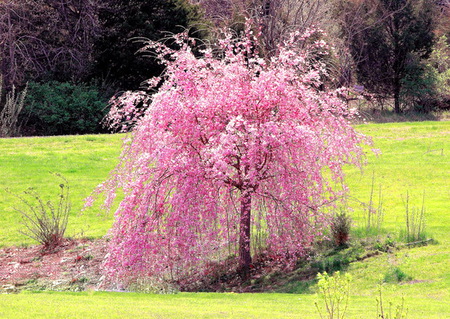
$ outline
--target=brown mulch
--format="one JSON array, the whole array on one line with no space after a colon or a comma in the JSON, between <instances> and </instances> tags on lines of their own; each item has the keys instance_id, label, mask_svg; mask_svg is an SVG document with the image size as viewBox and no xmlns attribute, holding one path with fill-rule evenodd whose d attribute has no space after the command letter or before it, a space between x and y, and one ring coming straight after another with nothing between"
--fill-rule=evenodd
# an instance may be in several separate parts
<instances>
[{"instance_id":1,"label":"brown mulch","mask_svg":"<svg viewBox=\"0 0 450 319\"><path fill-rule=\"evenodd\" d=\"M89 289L97 289L102 283L103 278L102 269L102 264L107 251L106 241L103 239L92 240L86 239L78 240L67 240L61 245L51 251L44 250L43 246L17 247L9 247L0 250L0 292L16 292L23 289L44 290L66 290L79 291Z\"/></svg>"},{"instance_id":2,"label":"brown mulch","mask_svg":"<svg viewBox=\"0 0 450 319\"><path fill-rule=\"evenodd\" d=\"M87 290L108 290L123 291L105 280L102 267L107 251L107 243L105 239L97 239L93 240L87 239L66 239L64 243L51 251L45 250L42 245L23 247L11 247L0 249L0 293L16 293L22 290L82 291ZM290 282L309 281L316 277L317 270L311 269L304 271L287 272L278 263L265 260L257 260L252 266L250 273L250 280L243 282L237 272L218 268L201 283L184 287L183 291L248 292L258 292L277 291Z\"/></svg>"}]
</instances>

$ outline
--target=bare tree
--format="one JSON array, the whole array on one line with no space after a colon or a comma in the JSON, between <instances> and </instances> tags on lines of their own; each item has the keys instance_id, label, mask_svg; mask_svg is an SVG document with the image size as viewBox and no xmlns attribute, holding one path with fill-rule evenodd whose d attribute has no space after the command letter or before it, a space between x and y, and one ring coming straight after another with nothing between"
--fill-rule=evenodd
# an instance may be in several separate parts
<instances>
[{"instance_id":1,"label":"bare tree","mask_svg":"<svg viewBox=\"0 0 450 319\"><path fill-rule=\"evenodd\" d=\"M367 87L371 92L382 95L386 95L394 99L394 109L397 114L401 112L401 101L406 99L408 94L404 89L404 81L407 77L409 82L419 83L423 72L420 66L420 60L427 58L430 54L433 41L434 21L434 3L430 0L378 0L368 1L341 1L341 30L347 42L347 46L353 58L359 81Z\"/></svg>"},{"instance_id":2,"label":"bare tree","mask_svg":"<svg viewBox=\"0 0 450 319\"><path fill-rule=\"evenodd\" d=\"M436 17L435 19L437 23L436 31L436 35L439 37L443 35L446 35L450 40L450 1L448 0L438 0L437 3Z\"/></svg>"},{"instance_id":3,"label":"bare tree","mask_svg":"<svg viewBox=\"0 0 450 319\"><path fill-rule=\"evenodd\" d=\"M244 18L248 18L254 21L261 34L262 47L267 55L273 55L280 41L284 39L287 34L294 30L303 31L313 26L319 27L326 18L330 1L322 0L191 0L191 2L199 4L205 11L206 16L212 20L218 26L233 26L233 24L242 22Z\"/></svg>"},{"instance_id":4,"label":"bare tree","mask_svg":"<svg viewBox=\"0 0 450 319\"><path fill-rule=\"evenodd\" d=\"M20 87L29 79L53 78L66 80L72 78L79 79L87 73L92 55L92 47L93 41L98 31L97 16L96 12L97 0L7 0L0 3L0 70L3 77L6 91L11 90L13 86Z\"/></svg>"}]
</instances>

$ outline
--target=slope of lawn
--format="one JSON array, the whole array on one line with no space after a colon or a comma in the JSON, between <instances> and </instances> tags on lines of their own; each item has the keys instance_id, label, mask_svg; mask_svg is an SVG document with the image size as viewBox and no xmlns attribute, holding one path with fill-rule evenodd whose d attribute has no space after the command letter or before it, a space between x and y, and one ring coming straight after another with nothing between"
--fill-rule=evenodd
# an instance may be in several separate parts
<instances>
[{"instance_id":1,"label":"slope of lawn","mask_svg":"<svg viewBox=\"0 0 450 319\"><path fill-rule=\"evenodd\" d=\"M424 202L426 225L426 233L439 241L448 244L450 240L449 232L450 224L450 122L445 122L426 122L404 123L374 124L357 126L359 131L373 138L374 148L381 150L381 155L377 156L368 150L368 165L363 169L363 173L355 169L348 169L347 181L350 191L349 205L353 207L354 211L352 215L359 227L365 226L367 215L357 201L369 203L372 189L372 178L374 182L373 195L374 208L378 208L380 192L384 218L381 226L392 232L398 233L406 228L406 222L405 218L407 197L409 197L409 212L421 211L423 198Z\"/></svg>"},{"instance_id":2,"label":"slope of lawn","mask_svg":"<svg viewBox=\"0 0 450 319\"><path fill-rule=\"evenodd\" d=\"M425 225L425 237L435 239L439 244L404 249L352 264L348 270L353 276L353 289L361 296L374 295L378 280L392 278L392 272L403 273L407 279L400 283L392 282L387 284L388 293L392 295L420 298L440 302L445 315L441 318L450 317L450 122L430 122L375 124L359 126L358 130L373 137L374 146L383 152L378 157L368 153L368 164L365 168L363 174L353 169L349 169L347 179L350 189L350 195L368 204L373 181L374 186L373 205L376 210L379 205L379 194L381 194L383 217L380 232L396 241L402 240L400 235L406 233L406 205L408 201L410 221L413 212L419 213L424 207ZM367 222L367 211L354 201L352 215L356 228L365 230ZM382 235L380 241L385 240ZM412 300L412 305L417 301Z\"/></svg>"},{"instance_id":3,"label":"slope of lawn","mask_svg":"<svg viewBox=\"0 0 450 319\"><path fill-rule=\"evenodd\" d=\"M27 138L0 139L0 226L0 247L5 246L25 244L33 244L32 240L18 233L20 227L20 214L14 210L15 207L21 209L26 208L19 200L10 194L20 194L29 187L33 187L45 201L56 202L58 198L60 179L48 172L61 173L69 182L72 207L67 234L69 236L78 236L101 237L106 233L112 222L111 216L105 216L98 206L81 214L80 213L84 203L83 199L90 195L96 186L107 178L109 173L118 162L122 135L91 135L84 136L37 137ZM10 189L10 193L5 190Z\"/></svg>"},{"instance_id":4,"label":"slope of lawn","mask_svg":"<svg viewBox=\"0 0 450 319\"><path fill-rule=\"evenodd\" d=\"M379 230L371 230L370 235L384 242L388 236L393 240L399 242L406 229L405 206L408 200L410 213L425 209L426 238L434 238L438 244L401 249L351 264L347 270L353 277L348 318L376 318L377 284L382 280L388 281L384 286L384 298L386 305L391 301L398 305L404 295L409 318L450 318L450 122L419 122L413 123L370 124L357 126L358 131L373 137L374 147L381 150L381 155L376 156L367 148L367 165L362 172L353 168L347 168L347 181L350 188L349 200L350 212L354 222L352 238L366 237L367 211L361 203L368 205L371 196L376 211L382 203L383 218ZM68 235L99 237L105 234L112 221L111 217L105 216L97 206L79 216L83 198L89 195L93 188L105 179L116 163L120 150L121 136L101 135L40 138L0 139L0 219L0 245L7 246L33 243L18 233L20 216L11 208L19 202L2 189L8 187L15 193L32 186L51 199L56 194L58 181L48 171L62 173L71 183L73 208ZM18 295L0 295L0 318L31 318L35 317L58 318L127 318L131 317L166 318L318 318L314 303L318 297L313 294L199 294L183 293L172 295L155 295L88 292L84 293L22 293ZM395 272L403 274L405 279L390 279Z\"/></svg>"}]
</instances>

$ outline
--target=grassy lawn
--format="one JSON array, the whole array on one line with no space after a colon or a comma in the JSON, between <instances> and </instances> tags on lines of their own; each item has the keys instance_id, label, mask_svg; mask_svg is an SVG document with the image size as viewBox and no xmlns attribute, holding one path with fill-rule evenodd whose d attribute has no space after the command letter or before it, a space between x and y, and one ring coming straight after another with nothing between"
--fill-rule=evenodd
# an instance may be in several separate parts
<instances>
[{"instance_id":1,"label":"grassy lawn","mask_svg":"<svg viewBox=\"0 0 450 319\"><path fill-rule=\"evenodd\" d=\"M367 214L360 202L368 203L374 179L374 206L378 206L380 193L383 213L380 233L376 234L383 241L388 235L397 241L406 228L405 215L406 198L408 193L410 211L419 211L422 207L422 199L425 191L426 235L435 239L439 244L403 249L351 264L347 270L353 277L349 318L375 318L377 283L395 269L399 269L412 279L400 283L392 282L386 284L384 293L386 304L391 301L398 305L403 295L409 311L408 318L450 318L450 121L442 122L393 123L360 125L356 128L363 133L373 137L374 147L380 149L382 154L378 156L371 153L368 148L367 165L362 172L352 168L347 168L347 180L350 190L349 204L352 208L351 215L354 221L353 237L364 236ZM111 225L112 217L104 215L98 206L80 214L84 198L89 195L96 185L106 179L110 170L115 166L120 150L121 136L114 135L37 138L0 139L0 240L0 246L32 244L30 240L18 233L20 216L11 208L17 204L17 200L3 190L7 187L16 193L31 186L37 189L45 198L52 199L57 193L58 180L47 172L52 171L63 174L71 184L73 209L68 231L68 236L102 237ZM317 298L314 294L197 294L183 293L172 295L148 295L129 293L86 292L82 293L22 293L18 295L0 295L0 318L128 318L132 317L163 318L318 318L314 303Z\"/></svg>"},{"instance_id":2,"label":"grassy lawn","mask_svg":"<svg viewBox=\"0 0 450 319\"><path fill-rule=\"evenodd\" d=\"M410 210L421 209L423 194L425 192L426 223L428 235L444 243L449 243L450 217L448 213L450 206L450 121L440 122L394 123L361 125L357 127L359 131L373 137L374 147L380 149L383 154L376 156L367 148L367 164L362 171L352 168L347 169L347 180L350 190L349 204L353 209L352 215L357 229L365 226L366 214L359 202L369 203L372 180L374 177L374 205L378 206L378 198L381 190L384 218L382 225L383 230L398 235L405 226L405 197L409 195ZM21 207L16 198L4 191L8 188L17 194L29 187L34 187L46 200L55 200L58 192L59 180L48 172L59 172L71 182L72 214L69 224L68 236L81 235L95 237L104 236L112 221L111 216L105 216L97 206L80 215L84 197L88 196L97 185L105 180L118 161L122 135L92 135L36 138L0 139L0 223L5 226L0 229L0 246L6 246L33 243L18 232L20 216L12 207Z\"/></svg>"},{"instance_id":3,"label":"grassy lawn","mask_svg":"<svg viewBox=\"0 0 450 319\"><path fill-rule=\"evenodd\" d=\"M350 195L368 204L370 196L372 179L374 179L374 206L378 206L378 198L381 190L383 213L383 219L381 232L384 236L389 235L395 240L399 240L400 234L406 231L406 198L409 194L409 211L422 209L423 195L425 191L424 207L425 211L426 236L436 239L439 244L405 249L360 262L351 264L348 270L353 276L353 289L358 296L375 295L377 282L397 268L413 279L405 283L390 283L386 285L390 294L441 302L446 315L441 318L450 317L450 172L450 122L445 122L431 122L374 124L358 126L358 130L373 137L374 147L381 150L382 154L378 156L368 153L368 163L362 175L359 170L349 169L347 179L350 189ZM358 203L349 201L353 209L352 215L356 228L365 229L367 214ZM414 298L411 303L416 304Z\"/></svg>"},{"instance_id":4,"label":"grassy lawn","mask_svg":"<svg viewBox=\"0 0 450 319\"><path fill-rule=\"evenodd\" d=\"M62 174L70 183L71 191L72 213L69 219L67 236L77 236L100 237L104 235L112 224L112 218L103 214L98 205L80 215L84 203L83 199L90 195L94 188L108 177L109 172L116 166L120 152L121 140L121 135L94 135L90 136L75 136L8 139L0 139L0 226L0 246L7 246L33 243L30 239L18 233L20 214L12 208L17 207L23 207L17 199L4 190L8 187L12 193L19 194L30 186L36 189L43 199L57 201L60 180L48 172L54 172Z\"/></svg>"},{"instance_id":5,"label":"grassy lawn","mask_svg":"<svg viewBox=\"0 0 450 319\"><path fill-rule=\"evenodd\" d=\"M450 208L450 122L427 122L405 123L374 124L358 126L358 130L373 138L375 148L381 149L382 154L377 157L368 151L368 164L364 169L363 174L357 169L348 169L347 181L350 188L350 195L360 201L369 203L372 181L374 177L374 194L373 198L376 206L378 205L378 196L381 189L384 218L382 225L387 231L397 233L401 230L406 228L405 215L405 206L407 195L409 195L409 210L421 210L423 195L425 191L425 199L424 204L427 230L428 234L444 244L450 243L450 217L448 213ZM358 226L363 227L366 216L360 205L350 199L349 204L354 208L353 216Z\"/></svg>"},{"instance_id":6,"label":"grassy lawn","mask_svg":"<svg viewBox=\"0 0 450 319\"><path fill-rule=\"evenodd\" d=\"M206 293L183 293L172 295L150 295L130 293L119 293L87 292L85 293L22 293L18 295L0 295L0 318L7 318L315 318L319 317L314 305L317 298L313 295L279 294L228 294ZM434 299L406 298L404 303L408 305L408 318L445 319L450 315L448 308L443 302ZM347 318L376 318L376 302L375 297L357 297L351 299ZM400 303L400 298L392 295L384 297L384 302L393 301L395 305Z\"/></svg>"}]
</instances>

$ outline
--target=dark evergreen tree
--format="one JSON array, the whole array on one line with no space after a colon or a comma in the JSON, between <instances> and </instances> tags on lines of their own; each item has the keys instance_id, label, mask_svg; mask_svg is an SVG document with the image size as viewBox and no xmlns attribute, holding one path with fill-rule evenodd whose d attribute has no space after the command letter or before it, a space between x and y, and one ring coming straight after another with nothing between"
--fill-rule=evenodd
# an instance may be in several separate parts
<instances>
[{"instance_id":1,"label":"dark evergreen tree","mask_svg":"<svg viewBox=\"0 0 450 319\"><path fill-rule=\"evenodd\" d=\"M138 52L143 46L143 42L136 39L143 38L158 40L164 38L168 33L178 33L183 31L187 28L192 28L191 33L195 31L201 16L196 6L190 5L186 0L134 0L130 1L118 0L108 0L103 2L99 15L102 31L102 35L95 44L95 60L93 76L105 80L117 89L126 90L139 88L141 82L162 72L162 67L146 52Z\"/></svg>"}]
</instances>

